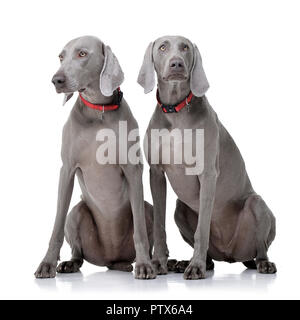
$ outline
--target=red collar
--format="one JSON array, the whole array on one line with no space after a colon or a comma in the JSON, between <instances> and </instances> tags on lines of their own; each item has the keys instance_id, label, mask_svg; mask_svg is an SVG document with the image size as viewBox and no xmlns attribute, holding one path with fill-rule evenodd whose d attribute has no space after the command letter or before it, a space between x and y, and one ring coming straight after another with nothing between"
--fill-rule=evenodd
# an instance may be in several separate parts
<instances>
[{"instance_id":1,"label":"red collar","mask_svg":"<svg viewBox=\"0 0 300 320\"><path fill-rule=\"evenodd\" d=\"M88 107L92 109L98 110L103 112L115 110L119 108L123 95L123 94L119 87L118 90L118 94L117 99L114 99L114 104L106 105L101 105L93 104L84 99L80 93L79 95L83 103Z\"/></svg>"},{"instance_id":2,"label":"red collar","mask_svg":"<svg viewBox=\"0 0 300 320\"><path fill-rule=\"evenodd\" d=\"M160 100L159 98L159 94L158 89L156 95L159 106L161 107L164 113L174 113L178 112L185 107L185 106L190 104L192 97L193 99L193 94L191 91L189 94L182 102L176 105L163 105Z\"/></svg>"}]
</instances>

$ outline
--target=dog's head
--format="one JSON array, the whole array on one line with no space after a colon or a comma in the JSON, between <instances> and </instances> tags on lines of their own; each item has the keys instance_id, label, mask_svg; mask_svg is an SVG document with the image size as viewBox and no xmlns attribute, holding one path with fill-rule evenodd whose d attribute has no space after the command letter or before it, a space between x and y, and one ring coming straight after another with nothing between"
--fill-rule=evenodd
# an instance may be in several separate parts
<instances>
[{"instance_id":1,"label":"dog's head","mask_svg":"<svg viewBox=\"0 0 300 320\"><path fill-rule=\"evenodd\" d=\"M124 79L124 75L117 59L111 50L109 46L104 45L98 38L91 36L84 36L70 41L64 48L59 55L61 66L55 75L53 76L52 81L55 86L57 93L66 93L66 101L71 97L73 93L77 91L82 92L92 84L99 83L101 93L105 96L111 96L116 89L120 86Z\"/></svg>"},{"instance_id":2,"label":"dog's head","mask_svg":"<svg viewBox=\"0 0 300 320\"><path fill-rule=\"evenodd\" d=\"M145 54L143 63L138 76L138 82L144 89L145 94L152 91L155 85L155 70L159 81L165 82L184 81L189 82L190 88L193 94L198 97L203 96L208 89L209 85L202 65L202 60L198 48L189 40L180 36L164 36L149 44Z\"/></svg>"}]
</instances>

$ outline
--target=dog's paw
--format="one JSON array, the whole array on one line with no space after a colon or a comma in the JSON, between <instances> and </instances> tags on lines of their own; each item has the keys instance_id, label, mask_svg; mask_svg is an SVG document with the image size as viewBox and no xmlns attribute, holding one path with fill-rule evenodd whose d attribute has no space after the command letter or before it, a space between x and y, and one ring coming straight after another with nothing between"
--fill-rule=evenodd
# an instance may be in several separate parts
<instances>
[{"instance_id":1,"label":"dog's paw","mask_svg":"<svg viewBox=\"0 0 300 320\"><path fill-rule=\"evenodd\" d=\"M187 280L195 280L204 279L206 275L206 268L198 264L195 264L191 262L185 270L184 273L184 279Z\"/></svg>"},{"instance_id":2,"label":"dog's paw","mask_svg":"<svg viewBox=\"0 0 300 320\"><path fill-rule=\"evenodd\" d=\"M157 260L152 260L152 263L154 267L155 271L157 274L158 275L166 275L168 272L168 267L167 262L168 261L164 262Z\"/></svg>"},{"instance_id":3,"label":"dog's paw","mask_svg":"<svg viewBox=\"0 0 300 320\"><path fill-rule=\"evenodd\" d=\"M82 264L76 261L65 261L61 263L60 263L56 270L59 273L74 273L79 272L81 265Z\"/></svg>"},{"instance_id":4,"label":"dog's paw","mask_svg":"<svg viewBox=\"0 0 300 320\"><path fill-rule=\"evenodd\" d=\"M277 269L275 264L271 262L267 261L259 261L261 262L257 262L257 270L259 273L266 274L273 274L277 272Z\"/></svg>"},{"instance_id":5,"label":"dog's paw","mask_svg":"<svg viewBox=\"0 0 300 320\"><path fill-rule=\"evenodd\" d=\"M175 266L175 272L178 273L184 273L190 262L191 261L181 260L183 261L178 261L176 265Z\"/></svg>"},{"instance_id":6,"label":"dog's paw","mask_svg":"<svg viewBox=\"0 0 300 320\"><path fill-rule=\"evenodd\" d=\"M173 259L169 259L167 262L167 267L169 272L175 272L176 268L175 270L175 267L178 262L177 260Z\"/></svg>"},{"instance_id":7,"label":"dog's paw","mask_svg":"<svg viewBox=\"0 0 300 320\"><path fill-rule=\"evenodd\" d=\"M42 262L39 266L37 270L34 275L35 275L35 277L39 279L46 278L54 278L56 275L56 264L46 263L48 262Z\"/></svg>"},{"instance_id":8,"label":"dog's paw","mask_svg":"<svg viewBox=\"0 0 300 320\"><path fill-rule=\"evenodd\" d=\"M149 263L136 263L135 270L135 278L138 279L142 279L146 280L150 279L154 279L156 278L156 274L155 270L151 264Z\"/></svg>"}]
</instances>

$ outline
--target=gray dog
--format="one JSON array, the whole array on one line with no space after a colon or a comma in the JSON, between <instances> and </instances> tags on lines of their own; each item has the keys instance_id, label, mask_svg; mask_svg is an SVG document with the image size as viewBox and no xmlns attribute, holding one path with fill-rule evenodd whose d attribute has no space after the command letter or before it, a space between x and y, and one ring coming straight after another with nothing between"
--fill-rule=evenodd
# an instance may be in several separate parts
<instances>
[{"instance_id":1,"label":"gray dog","mask_svg":"<svg viewBox=\"0 0 300 320\"><path fill-rule=\"evenodd\" d=\"M205 279L206 267L211 269L212 259L230 262L243 262L247 267L257 269L261 273L276 273L276 265L268 261L267 250L275 236L275 218L261 197L255 193L248 177L242 157L232 138L220 122L216 114L206 99L205 94L209 86L203 67L199 50L186 38L175 36L165 36L148 45L137 82L144 88L146 94L155 87L155 70L158 78L158 103L148 127L145 143L145 150L150 167L150 180L154 206L154 249L153 262L159 274L166 274L168 252L165 229L166 193L166 174L178 198L175 214L175 220L184 240L195 249L193 257L183 270L185 279ZM162 138L154 150L151 150L151 129L166 129L170 130L177 128L182 132L186 129L194 129L190 140L195 141L195 131L200 128L204 130L204 156L202 151L204 169L200 174L186 175L187 163L177 164L172 158L169 165L162 162L161 153L165 146L162 142L166 131L162 134ZM170 143L171 155L181 153L186 141L181 144ZM153 164L153 156L159 160L157 164Z\"/></svg>"},{"instance_id":2,"label":"gray dog","mask_svg":"<svg viewBox=\"0 0 300 320\"><path fill-rule=\"evenodd\" d=\"M111 270L132 271L132 263L136 258L135 276L139 279L150 279L156 276L151 264L149 243L147 235L147 228L151 239L153 214L151 205L143 201L142 164L100 164L96 159L97 150L101 144L95 139L100 129L110 129L119 137L119 121L127 121L128 131L139 127L119 89L124 77L118 61L109 47L103 44L98 38L87 36L72 40L67 44L59 56L61 63L61 67L52 79L58 93L65 93L65 103L77 90L81 95L77 100L64 127L62 142L62 157L63 165L60 172L60 178L56 219L52 235L47 253L34 275L38 278L44 278L55 277L56 272L65 273L77 272L81 266L84 259L98 266L106 266ZM66 220L76 174L82 191L82 200L71 211ZM61 245L63 244L64 234L72 250L72 259L62 263L57 267Z\"/></svg>"}]
</instances>

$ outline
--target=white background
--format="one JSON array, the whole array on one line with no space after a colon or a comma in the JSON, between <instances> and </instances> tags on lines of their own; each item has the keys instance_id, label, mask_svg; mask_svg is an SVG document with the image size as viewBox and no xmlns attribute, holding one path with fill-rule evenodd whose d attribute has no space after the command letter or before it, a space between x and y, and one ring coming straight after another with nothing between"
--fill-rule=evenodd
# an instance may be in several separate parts
<instances>
[{"instance_id":1,"label":"white background","mask_svg":"<svg viewBox=\"0 0 300 320\"><path fill-rule=\"evenodd\" d=\"M6 1L1 4L0 30L1 34L1 69L0 73L1 91L1 218L0 223L1 269L0 298L68 299L72 298L121 299L141 298L190 299L299 298L299 245L300 223L299 200L299 137L300 105L299 82L300 76L299 1L239 1L199 1L157 0L145 1L76 1ZM254 271L246 271L242 264L216 263L215 273L205 280L188 282L182 280L182 275L163 276L151 281L134 280L133 275L111 271L84 263L81 273L48 280L35 280L33 274L46 251L55 216L60 156L61 132L75 99L71 100L65 107L60 106L63 98L55 92L50 79L59 67L58 53L71 38L89 34L97 36L110 45L119 60L125 74L122 90L140 126L140 131L143 135L155 106L155 93L144 95L136 80L146 47L150 41L167 34L186 36L198 45L202 55L204 67L211 87L206 95L222 122L234 138L244 157L250 178L257 193L261 194L277 218L277 236L269 252L270 259L277 263L278 275L259 275ZM181 238L173 219L176 198L170 187L168 193L167 223L168 241L171 258L190 259L192 251ZM148 180L148 168L145 164L144 178L145 198L152 203ZM80 190L76 185L71 206L79 202ZM65 244L62 251L62 260L70 257L70 248Z\"/></svg>"}]
</instances>

